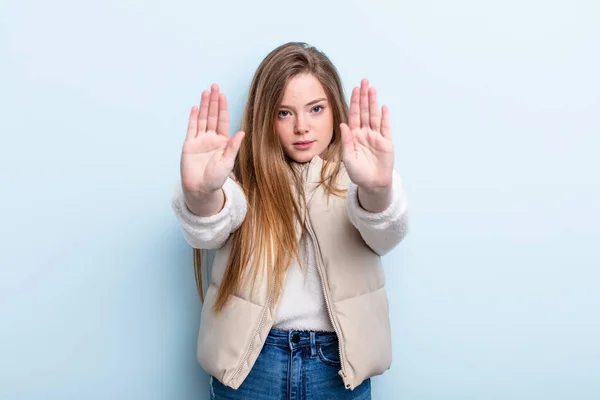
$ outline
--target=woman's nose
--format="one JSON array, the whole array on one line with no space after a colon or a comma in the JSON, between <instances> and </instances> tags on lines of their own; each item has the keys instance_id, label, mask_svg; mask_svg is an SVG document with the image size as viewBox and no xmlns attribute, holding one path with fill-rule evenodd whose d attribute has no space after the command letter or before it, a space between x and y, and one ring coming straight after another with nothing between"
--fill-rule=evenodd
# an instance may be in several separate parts
<instances>
[{"instance_id":1,"label":"woman's nose","mask_svg":"<svg viewBox=\"0 0 600 400\"><path fill-rule=\"evenodd\" d=\"M299 134L303 134L308 133L309 130L308 125L305 120L305 119L300 117L298 118L297 118L295 126L295 133Z\"/></svg>"}]
</instances>

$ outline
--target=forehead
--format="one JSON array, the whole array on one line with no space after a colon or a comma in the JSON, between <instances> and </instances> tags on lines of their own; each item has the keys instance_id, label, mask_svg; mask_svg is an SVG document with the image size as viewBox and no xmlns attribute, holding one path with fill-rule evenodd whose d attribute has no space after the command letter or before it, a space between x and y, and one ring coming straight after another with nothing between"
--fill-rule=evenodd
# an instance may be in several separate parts
<instances>
[{"instance_id":1,"label":"forehead","mask_svg":"<svg viewBox=\"0 0 600 400\"><path fill-rule=\"evenodd\" d=\"M324 88L318 79L313 74L301 74L293 77L288 81L284 91L282 102L286 104L295 103L300 103L304 104L320 97L327 97Z\"/></svg>"}]
</instances>

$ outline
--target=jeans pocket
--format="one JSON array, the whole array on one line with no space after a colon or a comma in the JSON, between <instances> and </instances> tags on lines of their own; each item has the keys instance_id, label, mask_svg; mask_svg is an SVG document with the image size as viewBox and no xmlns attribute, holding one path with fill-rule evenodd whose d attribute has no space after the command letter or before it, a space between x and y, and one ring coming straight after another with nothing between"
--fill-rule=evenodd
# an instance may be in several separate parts
<instances>
[{"instance_id":1,"label":"jeans pocket","mask_svg":"<svg viewBox=\"0 0 600 400\"><path fill-rule=\"evenodd\" d=\"M339 351L339 346L337 341L332 343L324 344L319 344L317 347L317 351L320 361L327 365L338 367L341 366Z\"/></svg>"}]
</instances>

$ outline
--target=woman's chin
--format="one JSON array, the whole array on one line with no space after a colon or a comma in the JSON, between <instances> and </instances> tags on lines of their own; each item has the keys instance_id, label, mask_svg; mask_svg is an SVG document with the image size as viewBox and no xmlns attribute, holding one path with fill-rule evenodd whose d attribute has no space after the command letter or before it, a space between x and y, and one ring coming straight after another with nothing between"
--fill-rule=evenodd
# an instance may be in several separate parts
<instances>
[{"instance_id":1,"label":"woman's chin","mask_svg":"<svg viewBox=\"0 0 600 400\"><path fill-rule=\"evenodd\" d=\"M303 163L310 162L315 156L316 155L312 152L291 152L293 153L287 155L290 159L298 163Z\"/></svg>"}]
</instances>

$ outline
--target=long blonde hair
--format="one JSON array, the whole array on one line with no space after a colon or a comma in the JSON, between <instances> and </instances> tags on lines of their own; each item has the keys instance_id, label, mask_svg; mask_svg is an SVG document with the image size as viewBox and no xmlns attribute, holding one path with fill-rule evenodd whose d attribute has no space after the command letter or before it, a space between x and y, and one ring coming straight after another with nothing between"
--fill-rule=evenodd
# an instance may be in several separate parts
<instances>
[{"instance_id":1,"label":"long blonde hair","mask_svg":"<svg viewBox=\"0 0 600 400\"><path fill-rule=\"evenodd\" d=\"M244 223L230 236L231 248L227 265L214 307L215 312L221 311L229 298L239 288L246 273L251 271L254 283L261 269L266 268L271 290L276 300L280 296L286 273L293 258L299 259L298 238L295 230L296 222L303 221L305 205L297 202L304 199L302 186L290 163L286 158L274 127L274 122L287 82L296 75L308 73L316 77L323 86L332 108L334 130L332 139L324 158L324 163L321 173L321 183L328 194L343 195L344 191L335 186L341 170L341 140L340 123L348 121L348 109L338 71L326 55L308 44L299 42L291 42L280 46L270 52L260 64L253 78L240 129L247 133L236 158L233 174L245 194L248 205ZM194 249L194 262L197 287L203 302L203 250ZM296 187L297 193L293 193L291 187Z\"/></svg>"}]
</instances>

